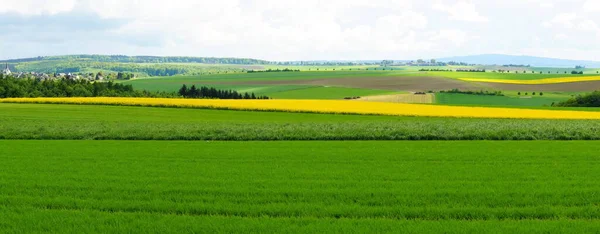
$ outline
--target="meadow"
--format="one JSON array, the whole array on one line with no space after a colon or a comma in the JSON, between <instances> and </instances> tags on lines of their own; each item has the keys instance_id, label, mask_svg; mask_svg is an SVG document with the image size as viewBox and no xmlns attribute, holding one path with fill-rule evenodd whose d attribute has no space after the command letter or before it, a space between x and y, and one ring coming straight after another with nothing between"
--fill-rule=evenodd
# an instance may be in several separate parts
<instances>
[{"instance_id":1,"label":"meadow","mask_svg":"<svg viewBox=\"0 0 600 234\"><path fill-rule=\"evenodd\" d=\"M592 142L434 142L215 142L93 141L0 141L0 178L2 182L0 193L0 228L6 232L73 232L193 233L234 232L238 233L279 232L385 232L452 233L511 232L544 233L557 231L575 233L593 233L600 228L599 194L600 182L594 179L600 176L599 160L596 156L600 146Z\"/></svg>"},{"instance_id":2,"label":"meadow","mask_svg":"<svg viewBox=\"0 0 600 234\"><path fill-rule=\"evenodd\" d=\"M79 105L21 104L0 103L0 139L71 140L220 140L231 141L324 140L591 140L600 139L600 120L551 120L447 118L346 115L244 111L146 107Z\"/></svg>"},{"instance_id":3,"label":"meadow","mask_svg":"<svg viewBox=\"0 0 600 234\"><path fill-rule=\"evenodd\" d=\"M435 94L435 99L437 104L450 105L479 106L498 106L521 107L540 107L544 106L548 107L555 103L569 99L571 96L567 94L558 94L544 93L544 95L531 96L531 92L527 97L523 91L521 96L513 94L504 96L497 96L475 95L451 93L439 93Z\"/></svg>"}]
</instances>

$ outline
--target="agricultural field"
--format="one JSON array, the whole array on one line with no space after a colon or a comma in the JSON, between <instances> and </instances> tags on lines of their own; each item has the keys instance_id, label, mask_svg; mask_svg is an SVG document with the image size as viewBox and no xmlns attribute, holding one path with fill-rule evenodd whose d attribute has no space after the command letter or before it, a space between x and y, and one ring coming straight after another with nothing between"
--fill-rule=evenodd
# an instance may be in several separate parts
<instances>
[{"instance_id":1,"label":"agricultural field","mask_svg":"<svg viewBox=\"0 0 600 234\"><path fill-rule=\"evenodd\" d=\"M553 109L544 110L538 109L494 108L490 107L454 106L396 103L332 100L262 100L248 99L244 100L226 99L187 99L165 98L133 98L111 97L86 97L82 98L14 98L0 99L0 103L25 103L58 104L103 105L156 107L187 108L229 110L238 110L274 112L309 113L348 114L367 115L438 117L475 118L535 119L578 119L593 120L600 119L600 112L583 110L582 111Z\"/></svg>"},{"instance_id":2,"label":"agricultural field","mask_svg":"<svg viewBox=\"0 0 600 234\"><path fill-rule=\"evenodd\" d=\"M525 107L535 107L548 106L555 102L565 101L573 95L581 94L600 89L600 77L595 74L581 75L561 74L472 72L424 72L418 71L417 67L407 67L400 70L384 70L365 70L281 72L222 74L195 76L178 76L166 78L139 79L125 82L132 85L136 88L157 91L176 91L184 84L188 85L208 86L226 89L231 89L243 92L250 90L258 95L263 95L278 99L342 99L346 97L365 97L408 93L415 92L443 91L453 89L479 91L479 90L508 92L517 90L524 93L541 92L557 94L541 98L534 97L530 99L514 96L502 98L494 97L488 98L453 96L436 94L439 98L433 97L432 103L447 104ZM412 97L404 99L395 99L399 102L413 103ZM369 99L378 99L374 97Z\"/></svg>"},{"instance_id":3,"label":"agricultural field","mask_svg":"<svg viewBox=\"0 0 600 234\"><path fill-rule=\"evenodd\" d=\"M321 87L311 87L304 89L297 89L270 93L266 94L273 98L278 99L343 99L347 97L356 97L378 95L388 94L393 93L398 93L387 90L365 89L351 88L337 87L323 86Z\"/></svg>"},{"instance_id":4,"label":"agricultural field","mask_svg":"<svg viewBox=\"0 0 600 234\"><path fill-rule=\"evenodd\" d=\"M41 140L225 140L229 141L282 140L585 140L600 139L600 120L481 119L469 118L446 118L324 114L244 111L199 109L118 106L27 104L0 103L0 139L26 140L30 139Z\"/></svg>"},{"instance_id":5,"label":"agricultural field","mask_svg":"<svg viewBox=\"0 0 600 234\"><path fill-rule=\"evenodd\" d=\"M478 106L499 106L522 107L538 107L545 106L547 107L564 100L569 99L571 95L563 93L556 94L548 93L544 93L541 97L538 92L537 96L532 96L530 92L526 97L525 94L526 92L522 92L522 95L514 95L516 94L501 96L473 95L453 93L439 93L435 94L435 99L436 103L446 105L455 105Z\"/></svg>"},{"instance_id":6,"label":"agricultural field","mask_svg":"<svg viewBox=\"0 0 600 234\"><path fill-rule=\"evenodd\" d=\"M417 94L410 93L406 94L398 94L378 95L374 95L358 98L360 99L356 99L360 101L377 102L401 103L425 104L430 104L435 102L435 94Z\"/></svg>"},{"instance_id":7,"label":"agricultural field","mask_svg":"<svg viewBox=\"0 0 600 234\"><path fill-rule=\"evenodd\" d=\"M600 176L599 160L596 156L600 146L592 142L435 142L271 142L83 141L1 141L0 148L2 188L0 192L0 227L7 232L151 232L155 233L208 232L306 232L394 232L400 229L407 232L432 233L526 232L531 233L563 232L588 233L598 231L600 214L598 208L600 183L593 179Z\"/></svg>"},{"instance_id":8,"label":"agricultural field","mask_svg":"<svg viewBox=\"0 0 600 234\"><path fill-rule=\"evenodd\" d=\"M0 99L0 230L4 233L113 233L270 233L387 233L391 232L424 233L595 233L600 229L600 182L594 179L600 176L600 144L600 108L563 108L550 105L599 88L596 76L582 82L548 83L546 79L569 79L580 76L545 74L515 74L455 72L422 72L413 67L381 68L383 67L330 67L298 72L231 72L146 78L118 82L131 85L137 90L176 92L183 85L205 86L269 96L273 100L234 100L165 98L101 97L56 97ZM502 91L503 96L480 95L440 92L452 89L467 91ZM134 66L151 67L161 63L139 63ZM277 69L278 66L263 64L252 67Z\"/></svg>"}]
</instances>

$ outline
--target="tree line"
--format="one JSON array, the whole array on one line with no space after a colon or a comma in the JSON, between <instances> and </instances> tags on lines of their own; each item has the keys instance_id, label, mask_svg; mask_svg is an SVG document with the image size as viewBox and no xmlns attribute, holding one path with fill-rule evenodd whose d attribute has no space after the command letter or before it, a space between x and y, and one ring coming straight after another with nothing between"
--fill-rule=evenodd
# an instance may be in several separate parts
<instances>
[{"instance_id":1,"label":"tree line","mask_svg":"<svg viewBox=\"0 0 600 234\"><path fill-rule=\"evenodd\" d=\"M194 84L190 89L185 85L177 92L152 91L142 90L135 90L132 85L109 82L93 82L86 80L73 80L69 79L49 80L42 81L35 79L18 79L12 76L5 76L0 73L0 98L39 97L140 97L163 98L201 98L224 99L270 99L266 96L258 96L253 93L241 93L231 90L222 90L211 87L203 87L197 88Z\"/></svg>"},{"instance_id":2,"label":"tree line","mask_svg":"<svg viewBox=\"0 0 600 234\"><path fill-rule=\"evenodd\" d=\"M194 84L189 88L184 84L179 90L178 94L183 97L188 98L226 99L271 99L266 96L256 96L255 93L240 93L234 90L222 90L211 87L201 86L203 87L197 88Z\"/></svg>"},{"instance_id":3,"label":"tree line","mask_svg":"<svg viewBox=\"0 0 600 234\"><path fill-rule=\"evenodd\" d=\"M438 72L453 72L453 70L451 69L421 69L418 71L429 72L427 71Z\"/></svg>"},{"instance_id":4,"label":"tree line","mask_svg":"<svg viewBox=\"0 0 600 234\"><path fill-rule=\"evenodd\" d=\"M554 104L553 102L553 106L564 107L600 107L600 91L594 91L594 92L584 95L578 95L568 100Z\"/></svg>"},{"instance_id":5,"label":"tree line","mask_svg":"<svg viewBox=\"0 0 600 234\"><path fill-rule=\"evenodd\" d=\"M484 69L457 69L456 72L486 72L486 70Z\"/></svg>"},{"instance_id":6,"label":"tree line","mask_svg":"<svg viewBox=\"0 0 600 234\"><path fill-rule=\"evenodd\" d=\"M287 68L283 69L277 69L259 70L250 70L246 72L249 73L253 73L270 72L300 72L300 70L299 69L293 70L295 69L290 69Z\"/></svg>"},{"instance_id":7,"label":"tree line","mask_svg":"<svg viewBox=\"0 0 600 234\"><path fill-rule=\"evenodd\" d=\"M506 96L501 92L503 91L482 91L484 90L476 91L464 91L457 89L450 89L452 90L440 91L438 92L443 93L451 93L464 94L473 95L492 96Z\"/></svg>"},{"instance_id":8,"label":"tree line","mask_svg":"<svg viewBox=\"0 0 600 234\"><path fill-rule=\"evenodd\" d=\"M132 86L128 85L110 82L91 82L87 80L72 80L68 79L52 80L48 80L42 81L34 79L18 79L11 76L6 76L0 75L0 98L35 97L169 97L177 97L177 94L173 92L154 92L143 90L134 90Z\"/></svg>"}]
</instances>

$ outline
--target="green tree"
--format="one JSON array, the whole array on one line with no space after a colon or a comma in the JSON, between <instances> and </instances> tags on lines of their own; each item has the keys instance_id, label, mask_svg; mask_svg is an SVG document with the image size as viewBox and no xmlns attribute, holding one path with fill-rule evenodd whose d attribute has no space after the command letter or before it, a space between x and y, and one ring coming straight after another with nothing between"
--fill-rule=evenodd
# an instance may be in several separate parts
<instances>
[{"instance_id":1,"label":"green tree","mask_svg":"<svg viewBox=\"0 0 600 234\"><path fill-rule=\"evenodd\" d=\"M178 92L180 96L185 97L189 96L188 95L188 89L186 85L184 84L179 90L179 92Z\"/></svg>"}]
</instances>

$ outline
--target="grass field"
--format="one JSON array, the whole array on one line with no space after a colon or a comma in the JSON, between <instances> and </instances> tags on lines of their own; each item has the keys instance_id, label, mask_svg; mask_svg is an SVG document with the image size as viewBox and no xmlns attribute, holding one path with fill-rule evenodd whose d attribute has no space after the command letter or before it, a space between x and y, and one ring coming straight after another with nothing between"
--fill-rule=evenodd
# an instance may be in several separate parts
<instances>
[{"instance_id":1,"label":"grass field","mask_svg":"<svg viewBox=\"0 0 600 234\"><path fill-rule=\"evenodd\" d=\"M377 116L316 114L212 110L198 109L109 106L54 105L46 104L13 104L1 103L0 108L0 139L39 139L136 140L274 140L583 140L600 139L600 120L536 120L436 118Z\"/></svg>"},{"instance_id":2,"label":"grass field","mask_svg":"<svg viewBox=\"0 0 600 234\"><path fill-rule=\"evenodd\" d=\"M544 233L552 232L595 233L600 227L599 191L600 162L597 156L600 146L592 142L346 142L148 142L126 141L0 141L0 178L2 182L0 193L0 227L5 232L72 232L196 233L233 232L239 233L278 232L341 232L362 233L402 231L412 233L496 233L511 232Z\"/></svg>"},{"instance_id":3,"label":"grass field","mask_svg":"<svg viewBox=\"0 0 600 234\"><path fill-rule=\"evenodd\" d=\"M436 103L447 105L459 105L482 106L521 106L526 107L549 106L553 103L557 103L569 99L569 97L553 96L545 95L547 96L493 96L447 93L436 93Z\"/></svg>"}]
</instances>

